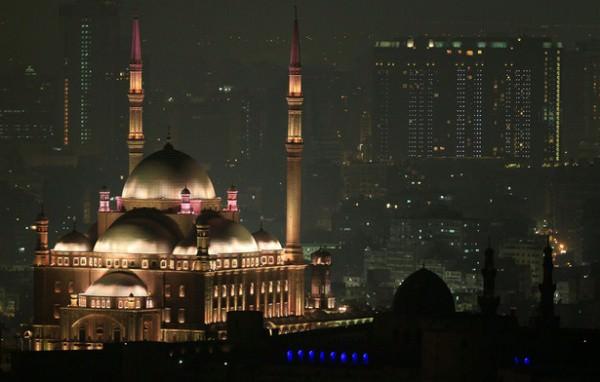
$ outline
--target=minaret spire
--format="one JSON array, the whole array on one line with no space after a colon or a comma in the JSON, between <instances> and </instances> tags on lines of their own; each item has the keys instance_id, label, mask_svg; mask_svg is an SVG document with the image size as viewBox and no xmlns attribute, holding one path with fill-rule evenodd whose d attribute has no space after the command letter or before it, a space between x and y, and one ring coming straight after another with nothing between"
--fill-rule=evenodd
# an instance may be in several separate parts
<instances>
[{"instance_id":1,"label":"minaret spire","mask_svg":"<svg viewBox=\"0 0 600 382\"><path fill-rule=\"evenodd\" d=\"M554 311L554 294L556 290L556 285L553 281L553 249L550 242L550 237L548 234L546 246L543 251L543 278L542 282L539 286L540 294L540 302L537 320L538 327L551 328L558 327L559 320Z\"/></svg>"},{"instance_id":2,"label":"minaret spire","mask_svg":"<svg viewBox=\"0 0 600 382\"><path fill-rule=\"evenodd\" d=\"M478 302L481 312L486 316L495 316L499 302L499 297L495 296L495 280L497 271L494 265L494 251L491 246L491 239L488 237L488 247L485 252L484 266L481 270L483 278L483 294L478 297Z\"/></svg>"},{"instance_id":3,"label":"minaret spire","mask_svg":"<svg viewBox=\"0 0 600 382\"><path fill-rule=\"evenodd\" d=\"M130 86L128 95L130 115L129 124L128 144L129 154L129 175L143 158L144 140L143 125L142 118L144 94L142 84L142 73L143 69L141 47L141 40L139 20L136 16L132 22L132 29L131 50L129 71L130 79Z\"/></svg>"},{"instance_id":4,"label":"minaret spire","mask_svg":"<svg viewBox=\"0 0 600 382\"><path fill-rule=\"evenodd\" d=\"M288 93L287 97L288 111L288 132L286 142L287 182L286 191L287 195L286 208L286 241L285 254L286 261L298 264L302 263L302 251L300 238L301 220L301 164L303 147L302 128L302 110L303 100L298 22L297 9L295 8L288 73Z\"/></svg>"}]
</instances>

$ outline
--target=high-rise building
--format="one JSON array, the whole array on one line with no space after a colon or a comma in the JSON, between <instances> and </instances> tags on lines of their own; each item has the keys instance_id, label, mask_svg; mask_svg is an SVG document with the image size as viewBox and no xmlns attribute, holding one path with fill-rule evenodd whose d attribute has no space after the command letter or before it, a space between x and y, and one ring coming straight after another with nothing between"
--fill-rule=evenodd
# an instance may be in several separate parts
<instances>
[{"instance_id":1,"label":"high-rise building","mask_svg":"<svg viewBox=\"0 0 600 382\"><path fill-rule=\"evenodd\" d=\"M374 50L374 92L373 103L374 143L377 159L381 161L399 160L409 158L447 157L458 158L503 157L508 161L543 163L547 164L561 161L561 43L541 38L470 38L458 39L421 37L389 41L377 41Z\"/></svg>"},{"instance_id":2,"label":"high-rise building","mask_svg":"<svg viewBox=\"0 0 600 382\"><path fill-rule=\"evenodd\" d=\"M16 73L3 79L0 89L0 143L35 142L40 143L54 144L55 130L55 115L53 111L55 106L55 90L53 81L49 78L40 74L31 66L27 66L23 72Z\"/></svg>"},{"instance_id":3,"label":"high-rise building","mask_svg":"<svg viewBox=\"0 0 600 382\"><path fill-rule=\"evenodd\" d=\"M566 159L595 158L600 157L600 40L588 40L577 43L575 49L566 51L564 59L564 89L567 99L577 99L579 102L570 102L565 104L565 126L568 126L569 134L564 137L563 141L567 150Z\"/></svg>"},{"instance_id":4,"label":"high-rise building","mask_svg":"<svg viewBox=\"0 0 600 382\"><path fill-rule=\"evenodd\" d=\"M60 23L63 46L63 70L61 82L63 111L62 122L62 145L72 147L82 153L93 154L113 143L123 144L118 132L120 107L124 107L119 86L121 77L126 77L123 61L120 56L119 41L119 12L117 2L113 0L78 0L60 6Z\"/></svg>"}]
</instances>

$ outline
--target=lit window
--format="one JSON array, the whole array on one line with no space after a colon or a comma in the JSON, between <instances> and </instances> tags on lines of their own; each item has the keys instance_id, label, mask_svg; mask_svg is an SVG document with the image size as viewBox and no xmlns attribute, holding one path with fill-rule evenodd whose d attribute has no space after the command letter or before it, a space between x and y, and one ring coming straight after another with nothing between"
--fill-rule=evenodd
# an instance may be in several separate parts
<instances>
[{"instance_id":1,"label":"lit window","mask_svg":"<svg viewBox=\"0 0 600 382\"><path fill-rule=\"evenodd\" d=\"M237 259L233 259L231 262L231 267L233 268L237 268L238 266L238 261Z\"/></svg>"},{"instance_id":2,"label":"lit window","mask_svg":"<svg viewBox=\"0 0 600 382\"><path fill-rule=\"evenodd\" d=\"M149 265L149 263L147 259L143 259L141 263L143 269L147 269Z\"/></svg>"},{"instance_id":3,"label":"lit window","mask_svg":"<svg viewBox=\"0 0 600 382\"><path fill-rule=\"evenodd\" d=\"M227 287L228 286L224 285L222 287L222 297L226 297L227 295Z\"/></svg>"},{"instance_id":4,"label":"lit window","mask_svg":"<svg viewBox=\"0 0 600 382\"><path fill-rule=\"evenodd\" d=\"M74 258L73 259L73 265L75 266L79 266L79 259L80 258L76 257Z\"/></svg>"},{"instance_id":5,"label":"lit window","mask_svg":"<svg viewBox=\"0 0 600 382\"><path fill-rule=\"evenodd\" d=\"M62 285L61 281L55 281L54 288L54 293L61 293Z\"/></svg>"},{"instance_id":6,"label":"lit window","mask_svg":"<svg viewBox=\"0 0 600 382\"><path fill-rule=\"evenodd\" d=\"M107 259L106 261L106 265L107 267L111 267L112 265L112 259Z\"/></svg>"},{"instance_id":7,"label":"lit window","mask_svg":"<svg viewBox=\"0 0 600 382\"><path fill-rule=\"evenodd\" d=\"M171 310L169 307L165 307L163 313L163 321L166 323L170 323L171 321Z\"/></svg>"},{"instance_id":8,"label":"lit window","mask_svg":"<svg viewBox=\"0 0 600 382\"><path fill-rule=\"evenodd\" d=\"M167 263L166 259L162 259L160 262L160 267L161 269L165 269L167 267Z\"/></svg>"},{"instance_id":9,"label":"lit window","mask_svg":"<svg viewBox=\"0 0 600 382\"><path fill-rule=\"evenodd\" d=\"M254 295L254 284L255 283L251 282L250 287L250 295Z\"/></svg>"},{"instance_id":10,"label":"lit window","mask_svg":"<svg viewBox=\"0 0 600 382\"><path fill-rule=\"evenodd\" d=\"M179 297L181 298L185 297L185 287L184 285L180 285L179 288Z\"/></svg>"},{"instance_id":11,"label":"lit window","mask_svg":"<svg viewBox=\"0 0 600 382\"><path fill-rule=\"evenodd\" d=\"M178 322L181 324L185 323L185 308L180 308L178 311Z\"/></svg>"},{"instance_id":12,"label":"lit window","mask_svg":"<svg viewBox=\"0 0 600 382\"><path fill-rule=\"evenodd\" d=\"M119 259L115 259L114 262L114 267L118 268L119 266L120 268L120 261Z\"/></svg>"},{"instance_id":13,"label":"lit window","mask_svg":"<svg viewBox=\"0 0 600 382\"><path fill-rule=\"evenodd\" d=\"M170 298L171 296L171 285L169 284L165 284L164 291L165 298Z\"/></svg>"},{"instance_id":14,"label":"lit window","mask_svg":"<svg viewBox=\"0 0 600 382\"><path fill-rule=\"evenodd\" d=\"M53 309L53 315L54 319L60 319L60 305L58 304L54 304Z\"/></svg>"},{"instance_id":15,"label":"lit window","mask_svg":"<svg viewBox=\"0 0 600 382\"><path fill-rule=\"evenodd\" d=\"M57 260L57 264L60 266L64 265L63 264L63 260L62 262L63 258L62 257L58 257Z\"/></svg>"},{"instance_id":16,"label":"lit window","mask_svg":"<svg viewBox=\"0 0 600 382\"><path fill-rule=\"evenodd\" d=\"M230 263L229 259L225 259L223 262L223 266L224 268L228 268L230 267Z\"/></svg>"},{"instance_id":17,"label":"lit window","mask_svg":"<svg viewBox=\"0 0 600 382\"><path fill-rule=\"evenodd\" d=\"M214 297L217 298L218 296L218 286L214 286Z\"/></svg>"},{"instance_id":18,"label":"lit window","mask_svg":"<svg viewBox=\"0 0 600 382\"><path fill-rule=\"evenodd\" d=\"M68 284L68 293L70 294L74 293L74 283L73 281L69 281Z\"/></svg>"},{"instance_id":19,"label":"lit window","mask_svg":"<svg viewBox=\"0 0 600 382\"><path fill-rule=\"evenodd\" d=\"M189 262L187 261L183 261L183 268L184 270L188 270L189 268Z\"/></svg>"}]
</instances>

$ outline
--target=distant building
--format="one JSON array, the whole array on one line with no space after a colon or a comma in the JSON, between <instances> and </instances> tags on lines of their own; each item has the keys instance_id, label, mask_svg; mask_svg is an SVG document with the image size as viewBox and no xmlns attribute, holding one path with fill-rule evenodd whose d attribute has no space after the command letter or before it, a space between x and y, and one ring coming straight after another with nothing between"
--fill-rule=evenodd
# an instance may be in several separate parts
<instances>
[{"instance_id":1,"label":"distant building","mask_svg":"<svg viewBox=\"0 0 600 382\"><path fill-rule=\"evenodd\" d=\"M34 67L28 66L22 72L3 79L0 88L0 143L14 144L21 143L41 143L48 146L56 144L56 122L54 110L56 106L55 85L51 79L37 73Z\"/></svg>"},{"instance_id":2,"label":"distant building","mask_svg":"<svg viewBox=\"0 0 600 382\"><path fill-rule=\"evenodd\" d=\"M543 241L542 238L534 237L529 238L515 238L506 240L499 248L498 252L498 256L500 259L509 258L513 260L516 265L525 266L529 269L530 281L529 287L521 292L537 294L536 293L537 284L541 283L542 271L542 266L543 254L540 249Z\"/></svg>"},{"instance_id":3,"label":"distant building","mask_svg":"<svg viewBox=\"0 0 600 382\"><path fill-rule=\"evenodd\" d=\"M118 2L113 0L104 1L96 0L78 0L61 5L59 13L60 17L60 30L63 47L62 77L58 86L61 90L62 115L60 128L62 145L72 147L82 154L98 154L102 148L124 144L122 138L126 130L126 124L120 124L119 115L126 115L125 93L127 74L120 55L120 30Z\"/></svg>"},{"instance_id":4,"label":"distant building","mask_svg":"<svg viewBox=\"0 0 600 382\"><path fill-rule=\"evenodd\" d=\"M536 38L433 38L420 37L376 42L374 49L373 75L374 79L373 124L376 157L382 161L435 157L465 158L504 157L507 161L545 163L559 162L561 158L561 60L562 44L548 39Z\"/></svg>"}]
</instances>

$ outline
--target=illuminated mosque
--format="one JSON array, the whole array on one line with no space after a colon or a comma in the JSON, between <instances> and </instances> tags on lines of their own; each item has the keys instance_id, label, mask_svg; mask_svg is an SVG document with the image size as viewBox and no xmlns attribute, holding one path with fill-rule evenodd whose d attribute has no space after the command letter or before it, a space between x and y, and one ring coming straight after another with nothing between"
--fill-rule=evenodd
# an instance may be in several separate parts
<instances>
[{"instance_id":1,"label":"illuminated mosque","mask_svg":"<svg viewBox=\"0 0 600 382\"><path fill-rule=\"evenodd\" d=\"M136 341L194 341L208 338L210 332L225 336L227 313L233 311L261 311L266 319L292 319L304 316L305 301L330 308L334 306L326 270L320 270L323 287L312 287L310 299L305 299L305 268L300 241L301 164L303 147L302 130L302 106L303 102L298 25L297 17L294 22L289 68L288 115L288 135L285 143L287 160L286 243L284 248L278 239L262 229L252 233L240 223L236 189L233 185L226 192L226 201L218 197L209 176L197 161L167 142L163 149L144 157L142 61L139 19L134 19L132 25L129 102L130 108L128 144L129 152L129 175L120 196L111 195L108 189L100 190L96 225L86 235L75 230L62 237L51 249L48 240L48 219L42 211L36 221L37 243L34 264L34 318L31 334L35 350L82 349L98 348L107 342ZM325 264L317 254L313 263L330 265L330 257L324 256Z\"/></svg>"}]
</instances>

